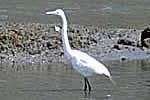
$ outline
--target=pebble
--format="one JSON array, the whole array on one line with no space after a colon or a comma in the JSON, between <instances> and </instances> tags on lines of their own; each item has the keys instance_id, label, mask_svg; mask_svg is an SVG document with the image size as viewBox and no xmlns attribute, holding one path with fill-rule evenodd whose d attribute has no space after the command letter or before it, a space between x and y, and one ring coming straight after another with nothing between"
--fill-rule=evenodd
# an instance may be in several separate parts
<instances>
[{"instance_id":1,"label":"pebble","mask_svg":"<svg viewBox=\"0 0 150 100\"><path fill-rule=\"evenodd\" d=\"M107 94L107 97L111 97L111 94Z\"/></svg>"}]
</instances>

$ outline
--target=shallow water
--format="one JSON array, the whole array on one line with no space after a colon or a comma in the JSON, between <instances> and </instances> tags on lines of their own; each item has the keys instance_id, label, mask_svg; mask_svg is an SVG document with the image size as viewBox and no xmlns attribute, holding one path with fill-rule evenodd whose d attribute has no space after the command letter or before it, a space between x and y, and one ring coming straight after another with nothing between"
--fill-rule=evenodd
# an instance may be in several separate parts
<instances>
[{"instance_id":1,"label":"shallow water","mask_svg":"<svg viewBox=\"0 0 150 100\"><path fill-rule=\"evenodd\" d=\"M0 20L5 21L13 21L38 22L47 23L56 22L56 17L51 17L44 15L43 15L46 10L52 10L58 8L64 8L67 14L70 23L72 24L76 24L93 25L107 26L111 25L121 27L129 27L127 26L134 27L142 27L147 26L150 22L149 18L150 14L150 1L148 0L124 0L126 1L120 0L93 0L95 1L87 0L75 0L77 1L71 0L38 0L34 1L28 0L0 0ZM59 22L58 19L57 22Z\"/></svg>"},{"instance_id":2,"label":"shallow water","mask_svg":"<svg viewBox=\"0 0 150 100\"><path fill-rule=\"evenodd\" d=\"M91 93L89 94L82 91L83 84L83 79L81 75L73 69L72 68L70 64L58 63L40 64L42 63L21 63L23 64L15 63L1 63L0 68L0 98L4 100L42 100L40 99L49 100L103 100L145 100L150 98L150 78L149 80L150 74L150 66L149 68L150 61L148 60L140 60L136 61L124 61L126 62L114 61L104 62L109 68L112 72L113 78L116 82L117 84L116 88L105 76L94 75L89 78L93 89Z\"/></svg>"}]
</instances>

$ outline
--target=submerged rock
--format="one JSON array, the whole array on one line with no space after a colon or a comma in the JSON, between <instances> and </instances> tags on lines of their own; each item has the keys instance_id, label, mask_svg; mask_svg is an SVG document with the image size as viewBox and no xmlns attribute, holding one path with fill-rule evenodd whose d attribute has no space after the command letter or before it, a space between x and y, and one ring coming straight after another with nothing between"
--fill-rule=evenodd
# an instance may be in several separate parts
<instances>
[{"instance_id":1,"label":"submerged rock","mask_svg":"<svg viewBox=\"0 0 150 100\"><path fill-rule=\"evenodd\" d=\"M120 59L122 61L124 61L128 59L126 56L121 56Z\"/></svg>"}]
</instances>

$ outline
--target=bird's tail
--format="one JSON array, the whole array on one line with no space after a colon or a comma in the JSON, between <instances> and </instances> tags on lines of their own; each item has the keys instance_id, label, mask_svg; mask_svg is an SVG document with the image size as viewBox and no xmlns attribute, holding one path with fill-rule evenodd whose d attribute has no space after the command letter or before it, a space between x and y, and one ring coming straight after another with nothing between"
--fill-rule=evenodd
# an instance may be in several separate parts
<instances>
[{"instance_id":1,"label":"bird's tail","mask_svg":"<svg viewBox=\"0 0 150 100\"><path fill-rule=\"evenodd\" d=\"M113 80L112 76L109 76L109 78L113 85L116 86L116 82Z\"/></svg>"}]
</instances>

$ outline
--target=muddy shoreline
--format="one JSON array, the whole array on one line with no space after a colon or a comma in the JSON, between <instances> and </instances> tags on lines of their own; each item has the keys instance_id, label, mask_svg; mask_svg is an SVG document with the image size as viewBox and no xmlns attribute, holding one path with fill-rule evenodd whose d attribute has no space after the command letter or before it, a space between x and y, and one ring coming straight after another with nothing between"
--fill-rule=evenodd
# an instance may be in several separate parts
<instances>
[{"instance_id":1,"label":"muddy shoreline","mask_svg":"<svg viewBox=\"0 0 150 100\"><path fill-rule=\"evenodd\" d=\"M20 23L0 22L0 58L1 62L43 62L41 63L50 62L66 62L66 58L64 58L64 54L61 43L61 34L57 32L54 31L54 26L57 24L52 24L30 23ZM131 29L106 28L97 27L93 26L85 26L74 24L73 25L69 25L68 29L68 33L70 44L73 49L78 49L85 52L98 59L99 60L126 60L141 59L145 59L150 58L150 50L146 48L142 48L139 46L141 42L139 42L141 30Z\"/></svg>"}]
</instances>

